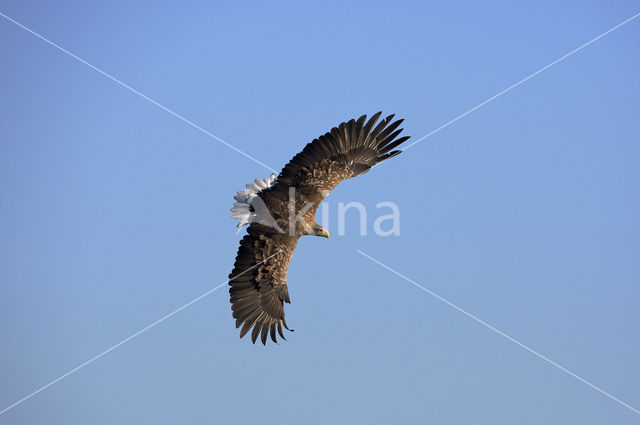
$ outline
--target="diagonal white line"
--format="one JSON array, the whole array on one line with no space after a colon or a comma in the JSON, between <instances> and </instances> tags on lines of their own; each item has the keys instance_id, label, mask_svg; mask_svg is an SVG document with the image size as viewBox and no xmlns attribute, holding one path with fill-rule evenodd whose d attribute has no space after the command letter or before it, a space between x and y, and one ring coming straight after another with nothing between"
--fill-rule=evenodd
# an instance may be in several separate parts
<instances>
[{"instance_id":1,"label":"diagonal white line","mask_svg":"<svg viewBox=\"0 0 640 425\"><path fill-rule=\"evenodd\" d=\"M177 313L187 307L210 294L228 283L225 282L212 289L176 310L149 325L116 344L73 369L47 384L16 402L6 408L0 412L2 414L21 403L47 388L63 379L115 349L151 328Z\"/></svg>"},{"instance_id":2,"label":"diagonal white line","mask_svg":"<svg viewBox=\"0 0 640 425\"><path fill-rule=\"evenodd\" d=\"M512 337L499 330L449 301L435 293L427 289L418 283L358 249L356 251L363 256L391 272L450 306L474 320L533 354L552 365L589 386L599 392L640 415L640 411L631 406L598 387L558 364Z\"/></svg>"},{"instance_id":3,"label":"diagonal white line","mask_svg":"<svg viewBox=\"0 0 640 425\"><path fill-rule=\"evenodd\" d=\"M246 273L281 252L281 250L270 256L239 274L208 291L154 322L104 351L83 363L33 392L0 411L0 416L4 413L44 390L86 366L103 356L136 337L164 321L198 301L206 297L238 277Z\"/></svg>"},{"instance_id":4,"label":"diagonal white line","mask_svg":"<svg viewBox=\"0 0 640 425\"><path fill-rule=\"evenodd\" d=\"M416 144L438 132L485 105L496 99L516 87L544 71L560 62L614 31L631 21L640 16L640 13L638 13L582 45L547 65L539 69L535 72L524 78L493 96L439 127L412 143L401 149L406 150Z\"/></svg>"},{"instance_id":5,"label":"diagonal white line","mask_svg":"<svg viewBox=\"0 0 640 425\"><path fill-rule=\"evenodd\" d=\"M20 23L8 16L0 12L1 16L37 37L59 50L63 52L96 71L139 96L167 112L196 129L230 148L256 163L277 174L277 171L248 154L206 130L179 114L168 108L116 78L65 49L36 32Z\"/></svg>"}]
</instances>

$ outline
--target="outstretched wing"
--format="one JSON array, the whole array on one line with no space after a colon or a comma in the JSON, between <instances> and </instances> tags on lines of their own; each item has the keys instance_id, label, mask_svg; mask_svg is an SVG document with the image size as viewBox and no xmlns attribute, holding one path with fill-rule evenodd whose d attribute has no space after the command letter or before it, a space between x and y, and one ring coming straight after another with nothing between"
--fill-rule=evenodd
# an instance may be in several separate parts
<instances>
[{"instance_id":1,"label":"outstretched wing","mask_svg":"<svg viewBox=\"0 0 640 425\"><path fill-rule=\"evenodd\" d=\"M254 344L260 334L262 343L266 344L268 334L277 343L276 330L284 340L282 326L288 329L286 325L283 302L290 302L286 281L286 275L293 252L297 243L298 237L282 233L261 224L253 223L248 228L248 234L241 240L233 271L229 276L230 294L233 316L236 320L236 327L243 325L240 335L241 339L253 326L251 338Z\"/></svg>"},{"instance_id":2,"label":"outstretched wing","mask_svg":"<svg viewBox=\"0 0 640 425\"><path fill-rule=\"evenodd\" d=\"M308 198L318 204L343 180L365 173L377 164L402 152L394 149L407 140L408 136L396 138L404 129L398 129L403 120L393 120L394 115L390 115L375 125L382 113L378 112L366 122L366 115L339 125L326 134L311 142L284 167L272 188L264 193L263 197L286 191L285 187L295 187L305 193Z\"/></svg>"}]
</instances>

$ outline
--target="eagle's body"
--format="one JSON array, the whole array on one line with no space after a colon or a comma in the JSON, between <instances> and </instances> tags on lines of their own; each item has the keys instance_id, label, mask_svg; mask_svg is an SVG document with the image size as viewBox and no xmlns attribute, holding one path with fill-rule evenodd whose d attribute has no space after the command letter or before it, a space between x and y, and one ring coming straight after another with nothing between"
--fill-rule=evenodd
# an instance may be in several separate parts
<instances>
[{"instance_id":1,"label":"eagle's body","mask_svg":"<svg viewBox=\"0 0 640 425\"><path fill-rule=\"evenodd\" d=\"M264 345L269 335L275 343L277 331L283 339L282 325L286 326L283 304L290 302L286 280L287 270L299 238L304 235L329 236L328 232L316 223L315 213L322 200L343 180L365 173L376 164L401 152L392 150L409 138L405 137L394 140L403 129L396 130L402 120L392 122L393 114L375 125L381 114L377 113L365 124L366 116L342 124L310 143L286 165L275 180L273 175L266 180L256 179L256 185L247 185L247 191L238 193L234 217L241 217L240 226L250 222L247 235L241 240L233 271L229 276L230 293L233 316L236 320L236 327L242 326L240 337L244 336L253 326L251 337L254 344L259 335Z\"/></svg>"}]
</instances>

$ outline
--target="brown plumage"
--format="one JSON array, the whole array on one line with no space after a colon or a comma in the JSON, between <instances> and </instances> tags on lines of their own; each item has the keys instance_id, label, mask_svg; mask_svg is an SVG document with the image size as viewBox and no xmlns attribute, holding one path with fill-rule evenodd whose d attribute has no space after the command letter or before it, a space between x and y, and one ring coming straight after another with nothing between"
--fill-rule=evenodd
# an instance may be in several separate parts
<instances>
[{"instance_id":1,"label":"brown plumage","mask_svg":"<svg viewBox=\"0 0 640 425\"><path fill-rule=\"evenodd\" d=\"M252 329L251 338L254 344L259 335L264 345L269 337L277 343L276 331L284 340L283 327L287 328L283 305L290 302L286 279L288 267L299 238L304 235L328 236L328 232L316 223L315 216L316 210L324 198L343 180L363 174L379 163L400 153L396 148L410 137L396 138L403 129L397 129L403 120L392 121L394 114L377 123L382 112L378 112L367 121L365 116L341 124L309 144L288 163L279 174L273 185L258 193L251 206L251 211L255 211L256 217L248 228L248 234L241 240L233 271L229 276L231 309L242 337Z\"/></svg>"}]
</instances>

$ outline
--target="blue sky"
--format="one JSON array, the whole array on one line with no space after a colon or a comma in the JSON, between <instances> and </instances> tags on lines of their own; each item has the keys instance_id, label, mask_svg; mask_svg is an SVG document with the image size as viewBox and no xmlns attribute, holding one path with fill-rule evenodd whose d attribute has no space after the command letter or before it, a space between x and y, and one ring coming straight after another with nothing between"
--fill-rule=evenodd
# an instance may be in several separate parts
<instances>
[{"instance_id":1,"label":"blue sky","mask_svg":"<svg viewBox=\"0 0 640 425\"><path fill-rule=\"evenodd\" d=\"M378 202L394 201L401 209L400 237L359 236L356 214L350 215L345 237L302 239L287 276L293 304L287 306L287 322L296 330L286 343L264 347L237 338L225 287L0 416L0 424L136 423L309 424L345 423L536 424L636 424L640 416L355 253L364 251L633 406L640 408L639 326L640 264L639 134L640 130L640 20L633 21L363 176L340 185L328 199L334 215L338 202L360 201L371 211L370 230ZM270 172L0 17L0 109L2 118L0 152L0 410L226 280L232 267L239 238L229 212L236 189ZM342 121L381 110L406 118L405 131L415 140L640 11L638 2L341 3L260 5L247 3L73 2L2 1L0 11L278 170L305 144Z\"/></svg>"}]
</instances>

